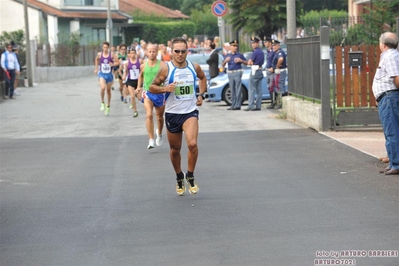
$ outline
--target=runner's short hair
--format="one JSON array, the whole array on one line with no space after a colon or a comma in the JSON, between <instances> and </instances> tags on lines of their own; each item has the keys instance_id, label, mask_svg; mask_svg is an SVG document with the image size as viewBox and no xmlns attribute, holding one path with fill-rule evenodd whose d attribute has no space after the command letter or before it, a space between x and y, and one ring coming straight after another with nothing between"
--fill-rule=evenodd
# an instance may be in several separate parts
<instances>
[{"instance_id":1,"label":"runner's short hair","mask_svg":"<svg viewBox=\"0 0 399 266\"><path fill-rule=\"evenodd\" d=\"M187 42L184 38L180 37L177 37L173 39L172 42L172 48L174 44L177 43L185 43L186 47L188 47Z\"/></svg>"},{"instance_id":2,"label":"runner's short hair","mask_svg":"<svg viewBox=\"0 0 399 266\"><path fill-rule=\"evenodd\" d=\"M104 43L103 41L103 46L104 44L107 45L109 48L110 44L110 43L106 41Z\"/></svg>"}]
</instances>

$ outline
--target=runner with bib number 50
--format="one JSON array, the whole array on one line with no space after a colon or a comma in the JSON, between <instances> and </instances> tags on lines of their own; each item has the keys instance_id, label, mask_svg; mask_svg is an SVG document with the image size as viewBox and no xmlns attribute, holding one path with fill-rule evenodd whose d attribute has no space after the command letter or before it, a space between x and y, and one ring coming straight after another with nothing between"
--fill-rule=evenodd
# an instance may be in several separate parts
<instances>
[{"instance_id":1,"label":"runner with bib number 50","mask_svg":"<svg viewBox=\"0 0 399 266\"><path fill-rule=\"evenodd\" d=\"M198 126L199 113L198 106L202 105L206 88L206 76L199 65L186 59L188 48L186 40L182 38L177 38L172 41L172 61L168 62L167 65L161 68L155 77L150 87L150 92L160 94L165 93L165 119L167 131L167 135L170 147L170 159L177 176L176 193L182 196L186 190L186 184L190 194L197 194L199 189L197 184L194 180L194 172L198 156L198 148L197 143L199 124ZM183 173L181 167L181 151L183 131L185 132L185 138L188 149L187 162L188 160L187 172ZM197 98L195 91L195 83L197 76L199 80L199 88L200 94Z\"/></svg>"}]
</instances>

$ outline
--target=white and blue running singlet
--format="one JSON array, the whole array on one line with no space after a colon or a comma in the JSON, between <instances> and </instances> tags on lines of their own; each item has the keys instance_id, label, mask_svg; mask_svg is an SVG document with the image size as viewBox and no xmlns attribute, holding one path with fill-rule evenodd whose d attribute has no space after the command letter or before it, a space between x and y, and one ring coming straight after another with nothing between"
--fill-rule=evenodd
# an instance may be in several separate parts
<instances>
[{"instance_id":1,"label":"white and blue running singlet","mask_svg":"<svg viewBox=\"0 0 399 266\"><path fill-rule=\"evenodd\" d=\"M192 62L186 60L186 67L182 68L176 67L171 61L167 63L168 69L168 75L164 83L164 86L176 82L175 91L170 93L165 94L166 101L165 102L165 112L169 113L180 114L186 114L198 109L196 103L197 101L195 87L195 83L197 76L195 68Z\"/></svg>"}]
</instances>

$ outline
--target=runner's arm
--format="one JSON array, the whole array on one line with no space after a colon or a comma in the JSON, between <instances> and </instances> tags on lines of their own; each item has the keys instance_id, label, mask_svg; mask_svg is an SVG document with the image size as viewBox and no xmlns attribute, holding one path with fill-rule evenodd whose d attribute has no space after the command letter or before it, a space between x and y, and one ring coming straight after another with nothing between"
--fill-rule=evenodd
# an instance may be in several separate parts
<instances>
[{"instance_id":1,"label":"runner's arm","mask_svg":"<svg viewBox=\"0 0 399 266\"><path fill-rule=\"evenodd\" d=\"M123 80L125 80L127 75L127 60L126 62L122 64L123 68L123 72L121 73L122 79Z\"/></svg>"},{"instance_id":2,"label":"runner's arm","mask_svg":"<svg viewBox=\"0 0 399 266\"><path fill-rule=\"evenodd\" d=\"M95 65L94 74L97 74L98 70L98 66L99 58L100 53L98 53L95 59Z\"/></svg>"}]
</instances>

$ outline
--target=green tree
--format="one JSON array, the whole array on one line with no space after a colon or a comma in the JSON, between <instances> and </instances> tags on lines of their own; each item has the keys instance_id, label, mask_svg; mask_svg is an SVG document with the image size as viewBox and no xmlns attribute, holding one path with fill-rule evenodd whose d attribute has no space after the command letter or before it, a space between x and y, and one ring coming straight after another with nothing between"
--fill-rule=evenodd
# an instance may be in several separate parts
<instances>
[{"instance_id":1,"label":"green tree","mask_svg":"<svg viewBox=\"0 0 399 266\"><path fill-rule=\"evenodd\" d=\"M7 32L3 31L1 35L0 36L0 47L4 48L6 44L12 42L10 41L14 41L16 45L17 44L20 45L20 49L23 50L24 50L25 46L25 40L24 31L22 30L17 30L19 31Z\"/></svg>"},{"instance_id":2,"label":"green tree","mask_svg":"<svg viewBox=\"0 0 399 266\"><path fill-rule=\"evenodd\" d=\"M348 8L348 0L337 0L333 1L329 0L299 0L301 1L303 5L303 9L305 12L309 11L334 10L347 10Z\"/></svg>"},{"instance_id":3,"label":"green tree","mask_svg":"<svg viewBox=\"0 0 399 266\"><path fill-rule=\"evenodd\" d=\"M271 34L280 28L286 27L287 21L286 12L287 14L286 0L229 0L228 2L231 12L227 17L228 22L232 25L235 30L242 29L244 33L257 35L262 38L265 36L271 36ZM297 0L296 3L297 25L300 25L299 17L301 12L302 4Z\"/></svg>"},{"instance_id":4,"label":"green tree","mask_svg":"<svg viewBox=\"0 0 399 266\"><path fill-rule=\"evenodd\" d=\"M56 66L76 66L80 64L78 59L80 52L80 46L79 44L80 40L80 36L79 32L75 32L67 35L65 34L58 34L59 42L56 46L52 54L54 58Z\"/></svg>"},{"instance_id":5,"label":"green tree","mask_svg":"<svg viewBox=\"0 0 399 266\"><path fill-rule=\"evenodd\" d=\"M150 0L150 1L158 4L169 8L173 10L180 10L181 4L182 4L182 0Z\"/></svg>"},{"instance_id":6,"label":"green tree","mask_svg":"<svg viewBox=\"0 0 399 266\"><path fill-rule=\"evenodd\" d=\"M372 8L366 8L368 12L362 15L363 23L357 25L353 28L348 31L348 40L355 39L359 43L371 43L378 44L380 34L385 31L390 31L394 32L396 29L396 23L395 18L399 17L399 0L374 0Z\"/></svg>"},{"instance_id":7,"label":"green tree","mask_svg":"<svg viewBox=\"0 0 399 266\"><path fill-rule=\"evenodd\" d=\"M6 44L11 42L12 40L16 44L20 46L19 53L19 57L21 66L24 66L26 63L26 51L25 46L26 48L24 31L22 30L16 30L18 31L9 32L5 32L4 30L0 36L0 48L4 48L5 49Z\"/></svg>"},{"instance_id":8,"label":"green tree","mask_svg":"<svg viewBox=\"0 0 399 266\"><path fill-rule=\"evenodd\" d=\"M219 29L217 25L217 17L213 15L211 9L211 5L204 5L201 9L197 10L192 10L191 16L190 17L190 21L194 23L196 27L195 35L200 35L215 36L219 34Z\"/></svg>"},{"instance_id":9,"label":"green tree","mask_svg":"<svg viewBox=\"0 0 399 266\"><path fill-rule=\"evenodd\" d=\"M216 0L194 0L196 1L190 0L182 0L181 7L180 6L182 13L183 13L190 16L192 15L192 13L198 10L204 10L202 9L206 6L204 5L209 5L209 10L211 10L210 5Z\"/></svg>"},{"instance_id":10,"label":"green tree","mask_svg":"<svg viewBox=\"0 0 399 266\"><path fill-rule=\"evenodd\" d=\"M204 6L204 5L208 5L214 2L216 0L164 0L149 0L151 1L171 9L174 10L179 10L184 14L190 16L194 10L202 10Z\"/></svg>"}]
</instances>

